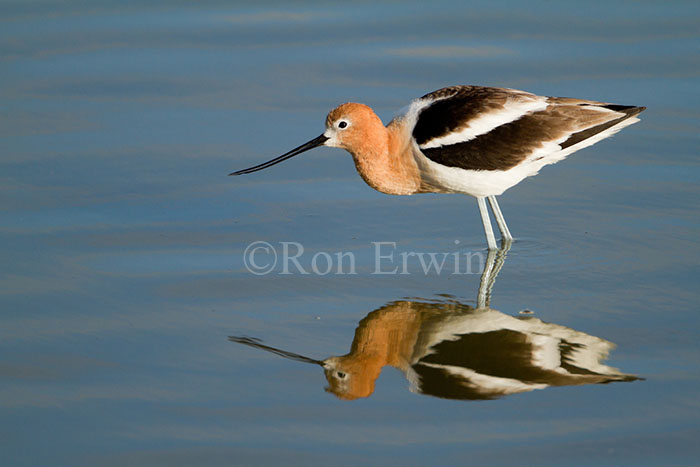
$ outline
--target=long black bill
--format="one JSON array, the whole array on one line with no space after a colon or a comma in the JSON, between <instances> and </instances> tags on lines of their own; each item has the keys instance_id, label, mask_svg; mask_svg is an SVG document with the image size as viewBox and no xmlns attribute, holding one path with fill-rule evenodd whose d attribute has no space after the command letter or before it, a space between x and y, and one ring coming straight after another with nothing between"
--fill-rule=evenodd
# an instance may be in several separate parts
<instances>
[{"instance_id":1,"label":"long black bill","mask_svg":"<svg viewBox=\"0 0 700 467\"><path fill-rule=\"evenodd\" d=\"M248 337L229 336L228 341L239 343L270 352L288 359L302 362L315 364L323 366L325 362L313 359L295 353L271 347L263 344L256 339Z\"/></svg>"},{"instance_id":2,"label":"long black bill","mask_svg":"<svg viewBox=\"0 0 700 467\"><path fill-rule=\"evenodd\" d=\"M329 138L321 134L320 136L286 153L276 158L261 164L245 169L228 174L233 176L251 173L264 169L288 159L311 149L319 146L326 142Z\"/></svg>"}]
</instances>

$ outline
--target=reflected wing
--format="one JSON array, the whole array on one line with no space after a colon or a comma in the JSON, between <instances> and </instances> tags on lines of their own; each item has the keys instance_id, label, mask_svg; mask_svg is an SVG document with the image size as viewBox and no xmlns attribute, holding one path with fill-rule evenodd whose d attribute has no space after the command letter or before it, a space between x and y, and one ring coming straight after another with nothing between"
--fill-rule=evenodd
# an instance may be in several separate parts
<instances>
[{"instance_id":1,"label":"reflected wing","mask_svg":"<svg viewBox=\"0 0 700 467\"><path fill-rule=\"evenodd\" d=\"M571 148L570 153L577 149L571 147L599 135L610 136L615 132L602 133L643 111L644 107L623 106L577 99L543 97L517 90L471 86L458 86L439 90L422 97L419 101L423 103L418 114L413 136L424 155L433 161L446 166L472 170L508 170L529 158L534 160Z\"/></svg>"}]
</instances>

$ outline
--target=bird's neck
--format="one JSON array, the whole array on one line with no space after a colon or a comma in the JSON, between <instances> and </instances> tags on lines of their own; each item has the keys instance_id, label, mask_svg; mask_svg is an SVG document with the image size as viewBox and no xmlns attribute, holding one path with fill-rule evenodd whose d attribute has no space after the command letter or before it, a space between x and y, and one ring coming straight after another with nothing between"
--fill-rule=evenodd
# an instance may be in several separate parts
<instances>
[{"instance_id":1,"label":"bird's neck","mask_svg":"<svg viewBox=\"0 0 700 467\"><path fill-rule=\"evenodd\" d=\"M365 137L361 144L356 145L351 152L357 171L368 185L377 190L386 194L407 195L420 191L421 179L413 155L410 135L405 134L407 130L402 121L393 121L386 127L381 125L365 133Z\"/></svg>"},{"instance_id":2,"label":"bird's neck","mask_svg":"<svg viewBox=\"0 0 700 467\"><path fill-rule=\"evenodd\" d=\"M411 302L402 302L374 311L361 321L355 333L350 353L340 357L332 357L335 367L352 376L352 387L348 394L353 397L367 397L374 391L375 383L385 365L393 366L405 372L410 366L410 360L420 329L422 315L413 308Z\"/></svg>"}]
</instances>

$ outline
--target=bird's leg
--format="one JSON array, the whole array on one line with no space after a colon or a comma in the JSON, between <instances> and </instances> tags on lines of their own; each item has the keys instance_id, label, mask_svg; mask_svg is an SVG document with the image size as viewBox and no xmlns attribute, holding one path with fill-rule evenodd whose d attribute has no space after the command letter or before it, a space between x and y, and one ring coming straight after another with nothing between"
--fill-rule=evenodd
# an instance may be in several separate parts
<instances>
[{"instance_id":1,"label":"bird's leg","mask_svg":"<svg viewBox=\"0 0 700 467\"><path fill-rule=\"evenodd\" d=\"M489 250L493 250L497 249L495 238L492 227L485 201L485 198L479 197L477 200L480 212Z\"/></svg>"},{"instance_id":2,"label":"bird's leg","mask_svg":"<svg viewBox=\"0 0 700 467\"><path fill-rule=\"evenodd\" d=\"M495 196L491 195L492 196L488 196L489 202L501 234L503 246L512 242L513 238L508 228Z\"/></svg>"},{"instance_id":3,"label":"bird's leg","mask_svg":"<svg viewBox=\"0 0 700 467\"><path fill-rule=\"evenodd\" d=\"M503 242L506 244L500 248L497 252L496 258L494 262L493 277L491 287L492 287L498 274L499 274L505 262L506 257L511 247L512 242Z\"/></svg>"},{"instance_id":4,"label":"bird's leg","mask_svg":"<svg viewBox=\"0 0 700 467\"><path fill-rule=\"evenodd\" d=\"M504 264L507 253L510 248L510 242L502 248L497 250L493 249L489 250L487 256L481 278L477 299L477 309L489 308L491 295L496 278Z\"/></svg>"},{"instance_id":5,"label":"bird's leg","mask_svg":"<svg viewBox=\"0 0 700 467\"><path fill-rule=\"evenodd\" d=\"M477 297L477 309L481 309L488 308L489 306L491 290L493 284L492 275L494 268L494 263L496 256L496 249L489 249L488 251L486 260L484 264L484 269L481 276L481 279Z\"/></svg>"}]
</instances>

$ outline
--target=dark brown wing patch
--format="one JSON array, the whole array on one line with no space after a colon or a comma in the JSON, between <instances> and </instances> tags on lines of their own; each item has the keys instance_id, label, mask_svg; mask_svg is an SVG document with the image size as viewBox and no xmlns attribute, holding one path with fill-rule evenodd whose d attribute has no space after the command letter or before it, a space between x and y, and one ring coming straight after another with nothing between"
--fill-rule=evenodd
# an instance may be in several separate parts
<instances>
[{"instance_id":1,"label":"dark brown wing patch","mask_svg":"<svg viewBox=\"0 0 700 467\"><path fill-rule=\"evenodd\" d=\"M419 146L433 139L441 137L466 127L470 121L485 113L503 108L509 94L509 90L495 88L472 86L457 86L441 89L425 95L420 99L436 100L421 111L413 131L413 136Z\"/></svg>"},{"instance_id":2,"label":"dark brown wing patch","mask_svg":"<svg viewBox=\"0 0 700 467\"><path fill-rule=\"evenodd\" d=\"M550 110L546 110L523 116L517 120L497 127L485 134L466 142L436 148L422 149L423 154L434 162L447 166L471 170L506 170L515 166L542 145L543 142L554 141L563 138L570 132L574 122L565 115Z\"/></svg>"},{"instance_id":3,"label":"dark brown wing patch","mask_svg":"<svg viewBox=\"0 0 700 467\"><path fill-rule=\"evenodd\" d=\"M627 114L621 117L610 120L612 114L594 109L592 105L550 105L547 109L529 114L509 123L497 127L487 133L465 142L434 148L421 148L424 155L431 160L442 165L470 170L507 170L519 164L545 143L561 141L569 136L560 146L565 148L591 137L641 112L645 108L616 106L615 111Z\"/></svg>"},{"instance_id":4,"label":"dark brown wing patch","mask_svg":"<svg viewBox=\"0 0 700 467\"><path fill-rule=\"evenodd\" d=\"M561 148L564 149L594 136L614 126L623 121L635 116L647 108L645 107L625 106L608 104L603 106L607 109L626 114L624 116L619 118L572 134L567 140L560 144Z\"/></svg>"}]
</instances>

